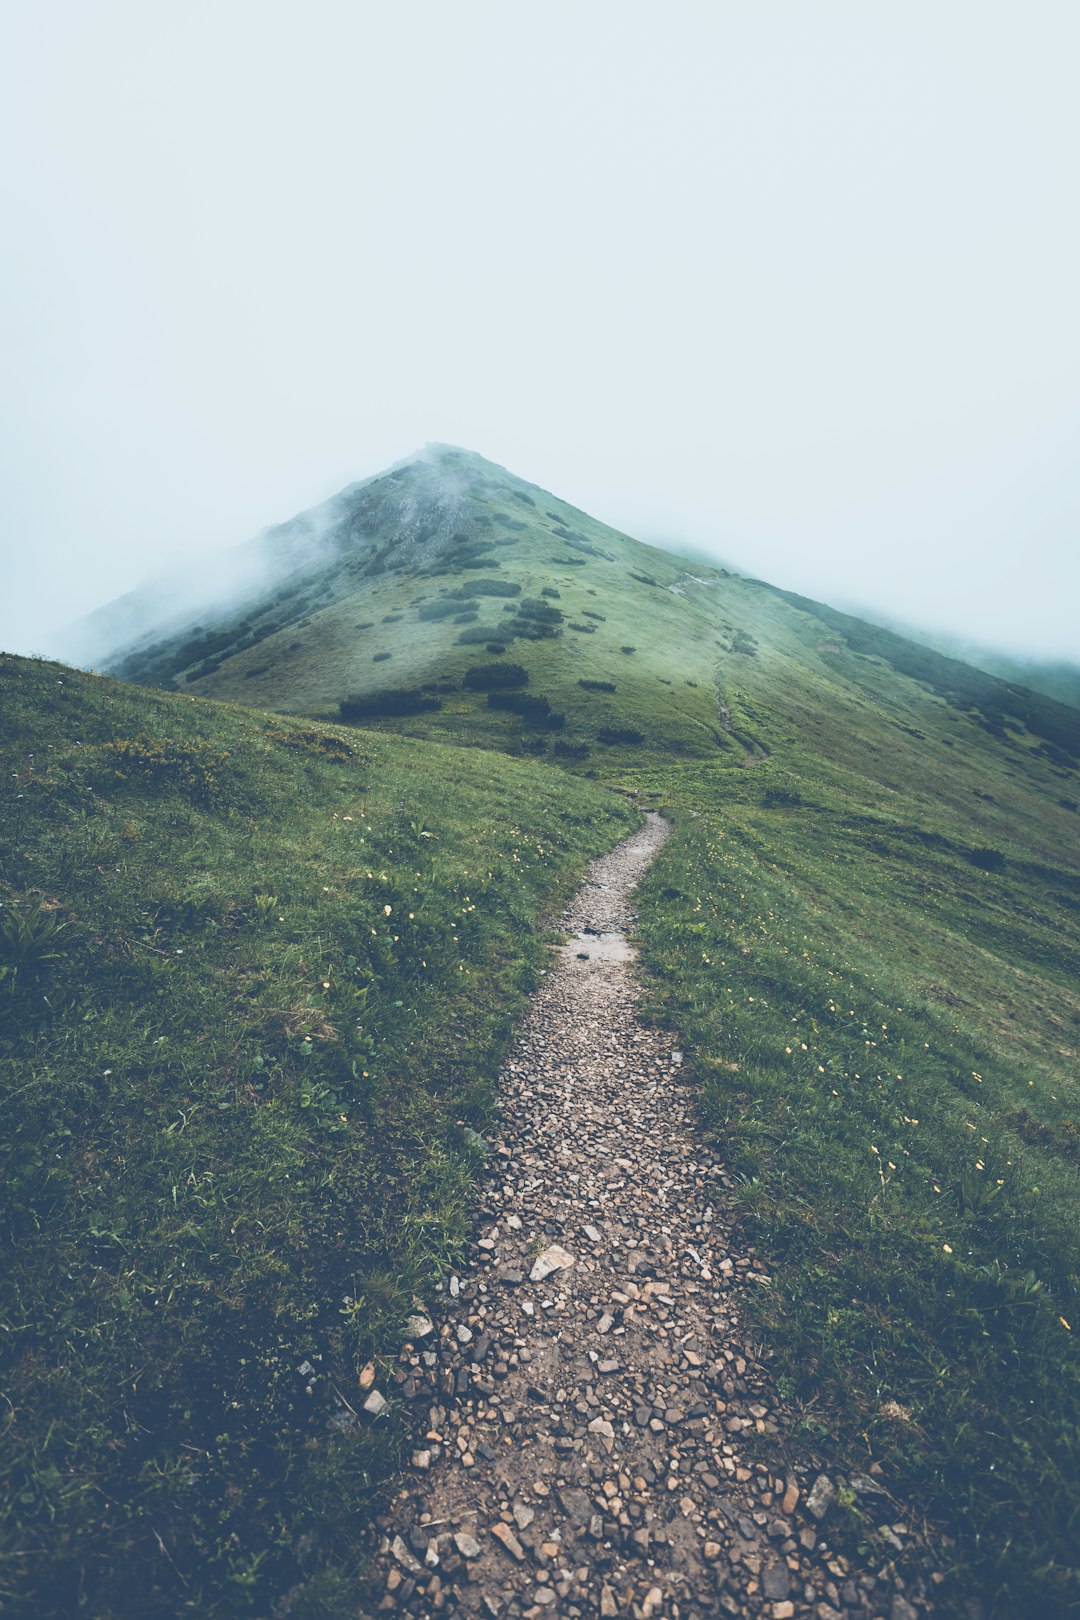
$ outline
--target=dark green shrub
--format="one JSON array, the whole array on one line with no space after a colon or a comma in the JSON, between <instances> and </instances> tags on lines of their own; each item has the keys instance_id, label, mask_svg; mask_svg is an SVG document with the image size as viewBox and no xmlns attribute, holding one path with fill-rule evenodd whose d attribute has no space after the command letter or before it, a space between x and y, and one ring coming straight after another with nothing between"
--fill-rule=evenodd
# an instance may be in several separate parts
<instances>
[{"instance_id":1,"label":"dark green shrub","mask_svg":"<svg viewBox=\"0 0 1080 1620\"><path fill-rule=\"evenodd\" d=\"M557 599L561 597L561 593L558 588L548 586L541 589L541 597Z\"/></svg>"},{"instance_id":2,"label":"dark green shrub","mask_svg":"<svg viewBox=\"0 0 1080 1620\"><path fill-rule=\"evenodd\" d=\"M456 624L475 623L479 618L479 613L475 611L467 611L454 615L453 622Z\"/></svg>"},{"instance_id":3,"label":"dark green shrub","mask_svg":"<svg viewBox=\"0 0 1080 1620\"><path fill-rule=\"evenodd\" d=\"M620 650L623 654L630 655L636 653L636 647L632 645L625 645L620 648Z\"/></svg>"},{"instance_id":4,"label":"dark green shrub","mask_svg":"<svg viewBox=\"0 0 1080 1620\"><path fill-rule=\"evenodd\" d=\"M479 645L485 643L492 632L492 628L478 625L466 626L456 637L456 644L463 645ZM500 626L500 634L512 636L514 632L510 626L504 629Z\"/></svg>"},{"instance_id":5,"label":"dark green shrub","mask_svg":"<svg viewBox=\"0 0 1080 1620\"><path fill-rule=\"evenodd\" d=\"M632 728L603 727L597 732L597 740L603 743L613 745L638 745L644 742L644 734Z\"/></svg>"},{"instance_id":6,"label":"dark green shrub","mask_svg":"<svg viewBox=\"0 0 1080 1620\"><path fill-rule=\"evenodd\" d=\"M415 715L440 709L442 705L440 699L412 689L383 689L365 694L356 694L340 701L339 710L342 719L348 721L374 717Z\"/></svg>"},{"instance_id":7,"label":"dark green shrub","mask_svg":"<svg viewBox=\"0 0 1080 1620\"><path fill-rule=\"evenodd\" d=\"M616 683L607 681L582 678L577 683L583 690L595 692L612 693L616 692Z\"/></svg>"},{"instance_id":8,"label":"dark green shrub","mask_svg":"<svg viewBox=\"0 0 1080 1620\"><path fill-rule=\"evenodd\" d=\"M631 571L630 577L636 581L651 586L658 586L658 581L650 575Z\"/></svg>"},{"instance_id":9,"label":"dark green shrub","mask_svg":"<svg viewBox=\"0 0 1080 1620\"><path fill-rule=\"evenodd\" d=\"M506 662L471 667L466 673L462 683L466 689L476 691L493 691L524 686L529 682L529 674L521 664Z\"/></svg>"},{"instance_id":10,"label":"dark green shrub","mask_svg":"<svg viewBox=\"0 0 1080 1620\"><path fill-rule=\"evenodd\" d=\"M372 661L375 662L385 661L393 657L390 651L382 651L373 655Z\"/></svg>"},{"instance_id":11,"label":"dark green shrub","mask_svg":"<svg viewBox=\"0 0 1080 1620\"><path fill-rule=\"evenodd\" d=\"M467 600L462 597L449 597L431 602L420 607L417 612L417 618L422 621L440 621L461 612L479 610L479 600Z\"/></svg>"},{"instance_id":12,"label":"dark green shrub","mask_svg":"<svg viewBox=\"0 0 1080 1620\"><path fill-rule=\"evenodd\" d=\"M398 613L383 614L382 621L384 623L393 623L398 622L402 619L403 615Z\"/></svg>"},{"instance_id":13,"label":"dark green shrub","mask_svg":"<svg viewBox=\"0 0 1080 1620\"><path fill-rule=\"evenodd\" d=\"M449 597L464 596L477 597L481 596L500 597L514 597L520 595L523 586L518 583L496 579L481 579L469 582L468 587L460 587L458 591L449 593Z\"/></svg>"},{"instance_id":14,"label":"dark green shrub","mask_svg":"<svg viewBox=\"0 0 1080 1620\"><path fill-rule=\"evenodd\" d=\"M565 715L551 711L550 699L541 695L515 692L493 691L488 693L487 702L489 707L514 713L530 723L543 725L551 729L561 729L565 724Z\"/></svg>"},{"instance_id":15,"label":"dark green shrub","mask_svg":"<svg viewBox=\"0 0 1080 1620\"><path fill-rule=\"evenodd\" d=\"M989 872L1000 872L1004 870L1006 862L1004 854L996 849L988 847L973 848L967 852L967 858L972 865Z\"/></svg>"},{"instance_id":16,"label":"dark green shrub","mask_svg":"<svg viewBox=\"0 0 1080 1620\"><path fill-rule=\"evenodd\" d=\"M504 653L506 649L505 643L494 641L485 643L485 647L488 652L496 655Z\"/></svg>"},{"instance_id":17,"label":"dark green shrub","mask_svg":"<svg viewBox=\"0 0 1080 1620\"><path fill-rule=\"evenodd\" d=\"M582 616L602 622L606 621L606 616L600 613L591 610L583 609L581 612Z\"/></svg>"}]
</instances>

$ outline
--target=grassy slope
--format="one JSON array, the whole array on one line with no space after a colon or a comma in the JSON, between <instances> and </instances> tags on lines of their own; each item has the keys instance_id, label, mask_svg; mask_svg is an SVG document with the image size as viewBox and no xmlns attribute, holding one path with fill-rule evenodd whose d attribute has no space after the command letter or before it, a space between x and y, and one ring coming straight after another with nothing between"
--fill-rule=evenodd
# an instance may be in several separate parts
<instances>
[{"instance_id":1,"label":"grassy slope","mask_svg":"<svg viewBox=\"0 0 1080 1620\"><path fill-rule=\"evenodd\" d=\"M6 1496L0 1594L12 1612L93 1616L263 1613L306 1576L294 1614L347 1613L354 1528L409 1427L398 1411L356 1424L338 1398L359 1409L358 1369L400 1345L404 1316L429 1290L462 1239L465 1202L503 1044L544 957L538 923L591 857L633 823L621 800L532 764L353 731L349 734L84 676L61 667L5 657L0 663L7 805L0 865L0 916L61 920L55 938L0 946L0 1070L3 1076L3 1350L9 1405L1 1442Z\"/></svg>"},{"instance_id":2,"label":"grassy slope","mask_svg":"<svg viewBox=\"0 0 1080 1620\"><path fill-rule=\"evenodd\" d=\"M1075 716L809 603L636 544L537 490L524 501L507 483L484 494L497 546L478 570L378 572L347 597L338 581L300 621L234 655L190 690L331 718L345 693L442 682L442 710L376 727L514 753L589 749L575 768L673 807L678 829L643 894L642 923L657 1012L681 1030L701 1079L704 1117L744 1176L745 1201L777 1271L760 1310L806 1405L806 1433L825 1457L879 1455L892 1479L958 1536L957 1568L1005 1614L1066 1612L1075 1602L1077 1380L1070 1321L1076 1326L1078 1168L1076 1087L1077 799ZM526 725L460 688L464 670L492 655L456 640L464 626L419 618L420 608L481 578L506 579L563 610L558 639L509 642L506 653L567 719L562 731ZM605 745L597 732L609 725L639 729L643 746ZM497 636L505 602L484 596L476 622ZM614 682L615 694L584 692L579 678ZM555 537L556 519L580 541L576 550Z\"/></svg>"},{"instance_id":3,"label":"grassy slope","mask_svg":"<svg viewBox=\"0 0 1080 1620\"><path fill-rule=\"evenodd\" d=\"M557 640L511 640L504 657L520 662L530 671L530 690L547 696L568 721L560 740L596 748L596 732L627 711L645 717L649 743L686 753L710 752L728 743L718 725L711 675L718 634L713 603L680 585L688 573L686 564L611 530L553 497L537 492L535 510L508 495L488 497L492 534L502 540L481 569L433 574L409 569L360 581L356 593L313 612L307 625L288 627L230 658L220 669L186 688L203 694L332 719L345 695L387 686L413 688L438 678L459 685L468 667L492 660L482 644L458 644L465 624L421 619L419 609L487 578L520 586L522 599L538 597L544 588L560 594L549 599L564 617ZM483 698L460 690L442 694L442 712L405 723L408 732L515 750L521 746L521 722L486 710ZM503 633L516 599L481 596L477 623L495 640ZM577 684L580 678L616 680L617 698L585 693ZM594 550L567 547L556 531L561 526ZM671 647L680 648L679 676L672 678ZM555 737L536 738L550 753ZM635 572L655 579L653 586L634 577Z\"/></svg>"},{"instance_id":4,"label":"grassy slope","mask_svg":"<svg viewBox=\"0 0 1080 1620\"><path fill-rule=\"evenodd\" d=\"M681 1030L701 1081L704 1113L738 1172L757 1237L776 1264L775 1284L758 1308L772 1342L785 1350L790 1388L803 1399L806 1433L824 1457L879 1458L892 1482L958 1537L957 1569L996 1614L1041 1616L1080 1610L1080 1378L1072 1329L1080 1329L1080 1109L1075 1066L1080 1009L1080 906L1075 773L1054 766L1027 732L1001 738L880 658L857 657L812 617L747 584L739 618L759 643L758 655L721 658L720 683L771 752L737 773L707 761L624 772L622 779L674 807L678 829L641 895L646 959L657 1013ZM999 871L984 870L987 849L1004 857Z\"/></svg>"}]
</instances>

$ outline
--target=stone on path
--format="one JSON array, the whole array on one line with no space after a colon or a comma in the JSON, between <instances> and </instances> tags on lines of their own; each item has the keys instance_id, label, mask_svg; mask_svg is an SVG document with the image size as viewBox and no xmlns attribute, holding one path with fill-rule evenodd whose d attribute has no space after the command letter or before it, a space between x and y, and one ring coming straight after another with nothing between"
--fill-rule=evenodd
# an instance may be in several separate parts
<instances>
[{"instance_id":1,"label":"stone on path","mask_svg":"<svg viewBox=\"0 0 1080 1620\"><path fill-rule=\"evenodd\" d=\"M559 1245L553 1244L544 1250L536 1259L530 1271L530 1281L535 1282L541 1281L558 1270L568 1269L574 1265L574 1257Z\"/></svg>"}]
</instances>

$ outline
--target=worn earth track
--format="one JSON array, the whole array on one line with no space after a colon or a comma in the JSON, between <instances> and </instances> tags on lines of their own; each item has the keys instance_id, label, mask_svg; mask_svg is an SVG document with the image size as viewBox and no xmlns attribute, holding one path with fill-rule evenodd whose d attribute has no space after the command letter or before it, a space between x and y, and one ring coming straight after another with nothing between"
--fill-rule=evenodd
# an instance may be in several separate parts
<instances>
[{"instance_id":1,"label":"worn earth track","mask_svg":"<svg viewBox=\"0 0 1080 1620\"><path fill-rule=\"evenodd\" d=\"M893 1558L855 1569L831 1541L834 1484L815 1470L779 1462L782 1413L740 1321L740 1297L766 1280L760 1259L739 1243L723 1166L695 1133L692 1100L669 1040L638 1022L629 945L631 892L670 830L656 815L597 864L563 920L573 937L541 988L502 1074L501 1138L480 1198L467 1275L451 1278L441 1323L417 1315L398 1370L399 1392L428 1416L405 1484L378 1525L384 1535L371 1569L369 1609L423 1616L626 1616L697 1620L719 1614L832 1619L837 1615L912 1620L926 1609L918 1576L905 1579ZM898 1516L877 1480L853 1481L877 1526ZM902 1522L888 1530L898 1548L912 1535Z\"/></svg>"}]
</instances>

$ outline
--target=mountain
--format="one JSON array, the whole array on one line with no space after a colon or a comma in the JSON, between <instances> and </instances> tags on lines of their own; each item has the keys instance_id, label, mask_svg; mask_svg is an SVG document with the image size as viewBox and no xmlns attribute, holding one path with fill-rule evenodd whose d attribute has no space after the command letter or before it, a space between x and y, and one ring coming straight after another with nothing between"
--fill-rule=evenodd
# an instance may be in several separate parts
<instances>
[{"instance_id":1,"label":"mountain","mask_svg":"<svg viewBox=\"0 0 1080 1620\"><path fill-rule=\"evenodd\" d=\"M392 1353L400 1317L457 1252L510 1019L539 970L544 911L644 807L663 809L675 829L637 896L645 1014L673 1033L701 1122L736 1178L743 1222L773 1279L748 1305L798 1419L792 1435L824 1470L869 1471L944 1534L941 1615L1054 1616L1075 1613L1080 1585L1080 1328L1080 711L829 606L648 547L466 451L437 446L239 548L227 605L139 594L93 620L114 679L4 659L3 739L14 782L0 858L0 899L10 920L0 941L0 1068L12 1077L2 1142L15 1282L5 1302L18 1419L1 1434L20 1492L11 1531L19 1581L60 1564L100 1614L125 1613L98 1549L137 1586L144 1614L184 1613L235 1583L253 1613L295 1604L289 1581L311 1583L295 1612L357 1613L348 1549L409 1423L327 1439L304 1416L293 1369L324 1356L328 1384L355 1406L364 1358ZM885 1568L903 1517L860 1497L829 1530L829 1547L862 1545ZM156 1371L134 1378L145 1345Z\"/></svg>"},{"instance_id":2,"label":"mountain","mask_svg":"<svg viewBox=\"0 0 1080 1620\"><path fill-rule=\"evenodd\" d=\"M866 685L866 675L848 655L879 658L947 699L956 712L1003 738L1008 726L1048 759L1080 756L1080 716L1045 696L999 680L881 629L703 563L687 561L636 541L470 451L431 445L424 453L260 535L229 560L226 606L207 600L160 616L163 588L136 593L87 620L81 641L121 632L98 666L126 680L333 720L352 699L353 718L408 720L413 731L576 759L626 744L632 731L642 745L678 756L723 754L740 763L765 753L752 698L744 705L741 690L757 689L768 665L763 696L795 671L819 677L816 698ZM526 670L533 715L493 709L466 681L469 670L494 661L510 661ZM894 695L920 713L926 694L898 686ZM822 617L831 636L807 626L806 613Z\"/></svg>"}]
</instances>

